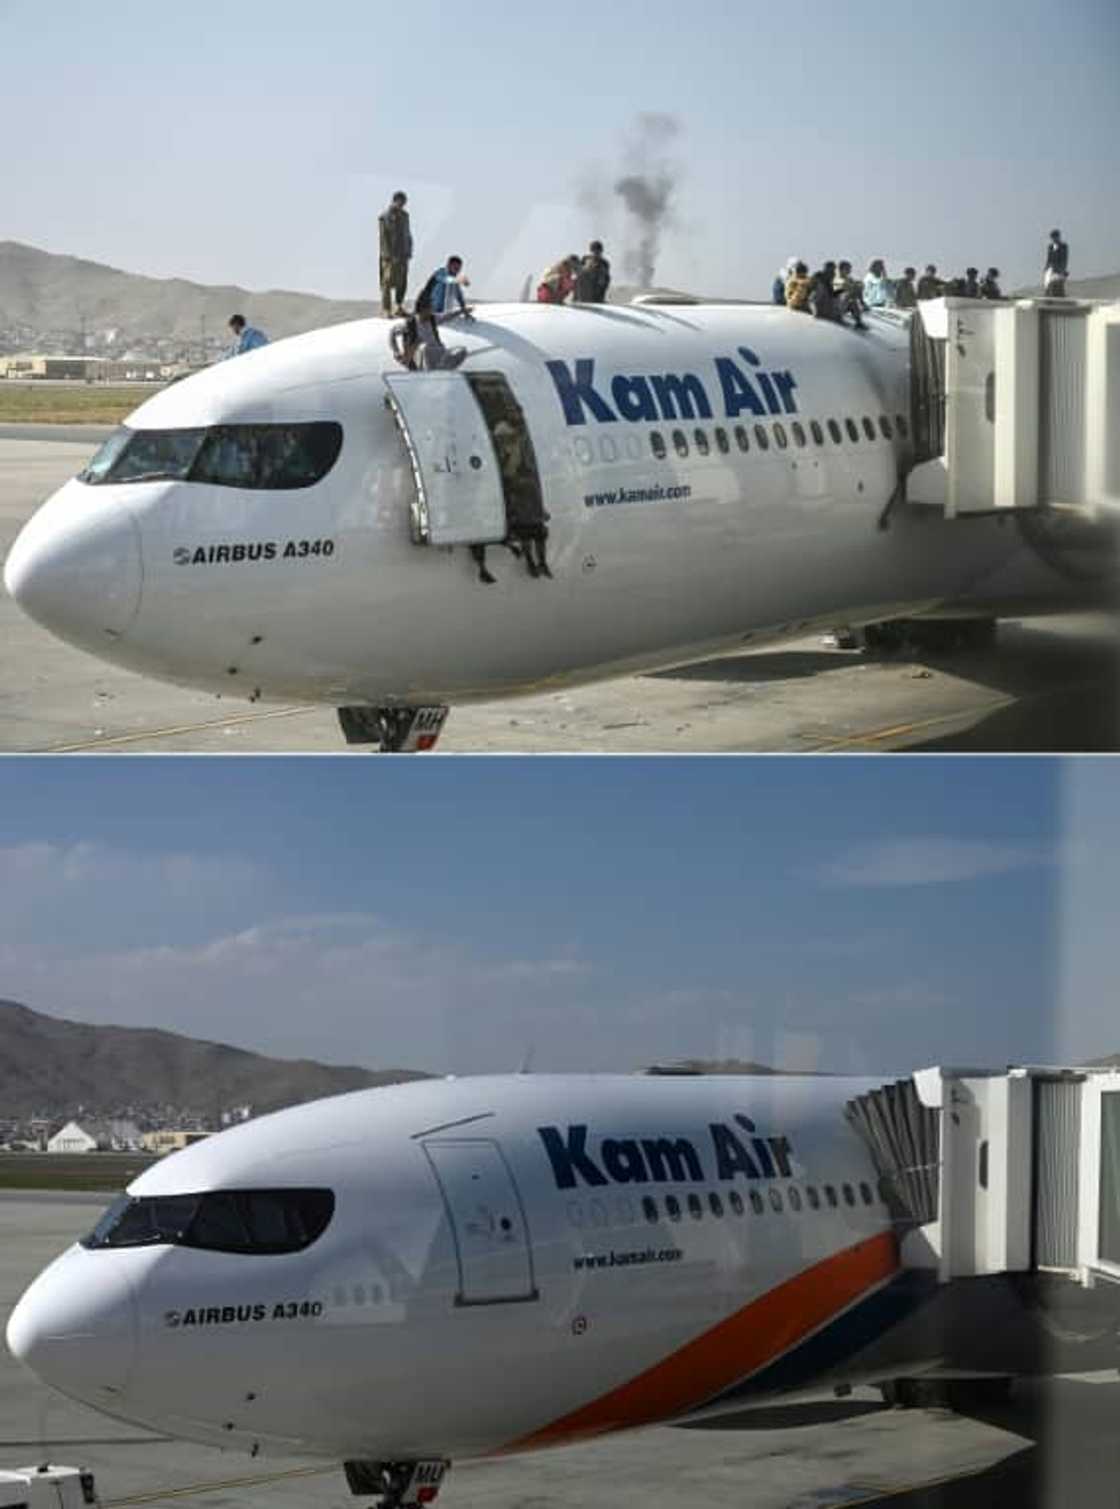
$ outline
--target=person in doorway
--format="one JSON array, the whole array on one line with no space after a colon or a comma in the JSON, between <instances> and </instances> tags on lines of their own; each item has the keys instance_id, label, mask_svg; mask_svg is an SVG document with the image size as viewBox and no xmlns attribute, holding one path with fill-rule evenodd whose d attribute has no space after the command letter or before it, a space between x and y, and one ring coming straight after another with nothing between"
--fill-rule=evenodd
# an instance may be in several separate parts
<instances>
[{"instance_id":1,"label":"person in doorway","mask_svg":"<svg viewBox=\"0 0 1120 1509\"><path fill-rule=\"evenodd\" d=\"M1043 279L1043 286L1046 296L1064 297L1066 281L1068 274L1069 246L1062 238L1060 229L1051 229L1049 242L1046 249Z\"/></svg>"},{"instance_id":2,"label":"person in doorway","mask_svg":"<svg viewBox=\"0 0 1120 1509\"><path fill-rule=\"evenodd\" d=\"M508 533L506 543L515 555L523 555L529 574L533 577L552 578L546 555L548 532L532 470L525 452L524 433L509 418L500 418L493 425L492 434L501 472L506 503Z\"/></svg>"},{"instance_id":3,"label":"person in doorway","mask_svg":"<svg viewBox=\"0 0 1120 1509\"><path fill-rule=\"evenodd\" d=\"M389 206L379 217L380 278L382 310L385 317L403 316L409 264L413 249L409 215L406 209L407 197L402 190L393 194Z\"/></svg>"},{"instance_id":4,"label":"person in doorway","mask_svg":"<svg viewBox=\"0 0 1120 1509\"><path fill-rule=\"evenodd\" d=\"M590 243L588 254L584 256L577 274L574 296L576 303L604 303L611 280L610 263L605 257L602 241L595 240Z\"/></svg>"},{"instance_id":5,"label":"person in doorway","mask_svg":"<svg viewBox=\"0 0 1120 1509\"><path fill-rule=\"evenodd\" d=\"M260 329L247 324L244 316L239 313L233 315L227 323L233 337L233 344L225 354L227 358L239 355L270 344L268 338Z\"/></svg>"}]
</instances>

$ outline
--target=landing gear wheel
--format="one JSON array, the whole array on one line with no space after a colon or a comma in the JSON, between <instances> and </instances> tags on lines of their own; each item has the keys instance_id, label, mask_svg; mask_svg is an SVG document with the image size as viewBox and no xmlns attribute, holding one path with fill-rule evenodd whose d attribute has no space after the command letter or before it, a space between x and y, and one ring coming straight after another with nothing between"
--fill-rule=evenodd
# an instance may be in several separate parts
<instances>
[{"instance_id":1,"label":"landing gear wheel","mask_svg":"<svg viewBox=\"0 0 1120 1509\"><path fill-rule=\"evenodd\" d=\"M375 1461L346 1461L343 1466L351 1493L360 1496L374 1496L377 1502L376 1509L417 1509L434 1501L450 1466L448 1459L438 1458L421 1460L381 1462Z\"/></svg>"},{"instance_id":2,"label":"landing gear wheel","mask_svg":"<svg viewBox=\"0 0 1120 1509\"><path fill-rule=\"evenodd\" d=\"M337 708L337 714L347 744L377 744L383 753L430 751L436 744L450 710L445 706L405 707L380 707L357 706Z\"/></svg>"}]
</instances>

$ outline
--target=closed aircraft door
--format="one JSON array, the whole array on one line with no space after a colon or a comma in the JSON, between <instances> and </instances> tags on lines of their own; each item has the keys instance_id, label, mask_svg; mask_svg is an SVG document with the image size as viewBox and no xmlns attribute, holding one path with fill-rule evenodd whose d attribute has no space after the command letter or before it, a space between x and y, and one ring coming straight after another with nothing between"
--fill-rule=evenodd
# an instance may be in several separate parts
<instances>
[{"instance_id":1,"label":"closed aircraft door","mask_svg":"<svg viewBox=\"0 0 1120 1509\"><path fill-rule=\"evenodd\" d=\"M389 406L401 432L410 459L416 490L412 511L412 532L415 543L440 545L496 543L504 539L507 531L504 494L500 469L486 421L472 389L461 373L439 371L410 374L384 374Z\"/></svg>"},{"instance_id":2,"label":"closed aircraft door","mask_svg":"<svg viewBox=\"0 0 1120 1509\"><path fill-rule=\"evenodd\" d=\"M461 1305L525 1301L537 1298L527 1226L516 1184L499 1146L491 1140L430 1140L423 1145L441 1190L454 1239L459 1271L459 1288L455 1302Z\"/></svg>"}]
</instances>

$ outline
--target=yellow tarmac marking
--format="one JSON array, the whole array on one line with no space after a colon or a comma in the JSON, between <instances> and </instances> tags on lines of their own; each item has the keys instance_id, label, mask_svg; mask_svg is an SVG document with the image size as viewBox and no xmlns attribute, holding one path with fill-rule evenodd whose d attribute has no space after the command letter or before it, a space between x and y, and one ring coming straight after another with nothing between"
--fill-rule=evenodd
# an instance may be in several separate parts
<instances>
[{"instance_id":1,"label":"yellow tarmac marking","mask_svg":"<svg viewBox=\"0 0 1120 1509\"><path fill-rule=\"evenodd\" d=\"M232 716L225 718L154 729L139 730L133 733L63 745L51 746L43 752L54 753L79 752L118 746L150 739L173 737L200 731L213 730L273 719L283 718L316 711L315 706L298 706Z\"/></svg>"},{"instance_id":2,"label":"yellow tarmac marking","mask_svg":"<svg viewBox=\"0 0 1120 1509\"><path fill-rule=\"evenodd\" d=\"M934 728L941 725L956 722L963 718L972 719L1016 704L1018 699L1011 697L1005 697L928 718L822 741L808 747L813 752L824 752L852 747L877 744L889 739Z\"/></svg>"},{"instance_id":3,"label":"yellow tarmac marking","mask_svg":"<svg viewBox=\"0 0 1120 1509\"><path fill-rule=\"evenodd\" d=\"M126 1506L146 1505L174 1498L260 1485L293 1479L337 1472L340 1464L332 1463L326 1465L292 1469L268 1474L257 1474L222 1480L208 1481L136 1495L103 1501L104 1509L122 1509Z\"/></svg>"}]
</instances>

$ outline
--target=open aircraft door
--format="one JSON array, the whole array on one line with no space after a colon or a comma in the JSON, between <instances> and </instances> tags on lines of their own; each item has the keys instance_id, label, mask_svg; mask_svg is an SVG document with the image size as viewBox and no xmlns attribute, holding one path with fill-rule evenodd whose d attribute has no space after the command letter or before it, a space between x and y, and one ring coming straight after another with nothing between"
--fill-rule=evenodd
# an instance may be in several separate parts
<instances>
[{"instance_id":1,"label":"open aircraft door","mask_svg":"<svg viewBox=\"0 0 1120 1509\"><path fill-rule=\"evenodd\" d=\"M508 534L501 470L483 412L466 377L458 372L427 372L411 374L385 373L388 405L400 430L410 460L416 493L411 512L413 542L441 546L498 543Z\"/></svg>"},{"instance_id":2,"label":"open aircraft door","mask_svg":"<svg viewBox=\"0 0 1120 1509\"><path fill-rule=\"evenodd\" d=\"M527 1224L514 1178L497 1143L485 1139L428 1140L422 1144L441 1190L454 1240L459 1270L458 1305L519 1302L537 1299Z\"/></svg>"}]
</instances>

